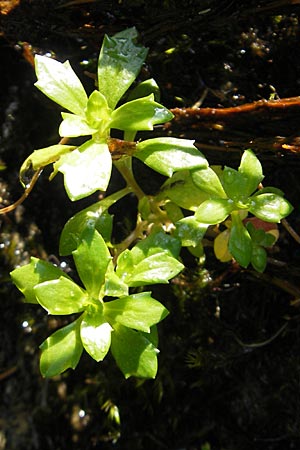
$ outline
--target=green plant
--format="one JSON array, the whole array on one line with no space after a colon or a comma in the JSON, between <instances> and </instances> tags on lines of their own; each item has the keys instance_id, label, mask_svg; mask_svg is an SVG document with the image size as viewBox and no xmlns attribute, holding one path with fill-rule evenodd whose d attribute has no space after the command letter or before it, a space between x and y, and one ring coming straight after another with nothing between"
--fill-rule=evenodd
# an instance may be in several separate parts
<instances>
[{"instance_id":1,"label":"green plant","mask_svg":"<svg viewBox=\"0 0 300 450\"><path fill-rule=\"evenodd\" d=\"M172 120L173 114L159 103L159 90L154 80L145 80L126 93L135 80L146 57L148 50L136 43L137 33L133 27L111 37L105 36L98 60L97 88L88 96L68 61L62 63L46 57L36 56L37 88L69 112L63 112L59 133L63 139L59 144L34 151L23 164L20 171L20 180L25 180L28 171L33 169L36 175L48 164L54 165L50 180L59 172L63 173L66 192L73 202L99 190L107 191L113 163L126 181L127 186L81 211L71 218L63 228L58 251L63 255L72 255L80 280L79 285L59 268L48 262L33 258L30 263L11 272L12 280L24 296L27 302L39 304L51 315L70 315L71 319L66 326L56 331L42 343L40 368L43 376L54 376L78 365L83 349L97 361L103 360L110 349L125 377L133 376L154 378L157 371L158 340L156 326L168 313L165 307L151 296L151 292L142 290L147 286L160 283L167 283L185 268L180 259L181 246L186 246L196 256L203 256L202 240L209 226L227 223L226 240L218 238L226 253L245 268L251 263L258 270L264 270L266 259L265 247L272 245L274 238L245 220L249 213L266 222L278 222L293 209L278 189L268 188L257 189L263 178L261 165L251 149L244 152L239 169L210 167L206 159L190 140L165 137L136 141L136 132L151 130L157 124ZM116 244L112 243L112 217L108 208L130 193L135 194L138 199L138 213L136 227L124 241ZM167 178L156 196L146 195L136 181L132 168L132 158L136 158ZM89 136L81 146L67 144L66 139L73 139L79 136ZM115 128L123 133L123 140L113 138ZM216 253L218 257L220 245L216 239ZM190 211L190 215L185 216L184 210Z\"/></svg>"}]
</instances>

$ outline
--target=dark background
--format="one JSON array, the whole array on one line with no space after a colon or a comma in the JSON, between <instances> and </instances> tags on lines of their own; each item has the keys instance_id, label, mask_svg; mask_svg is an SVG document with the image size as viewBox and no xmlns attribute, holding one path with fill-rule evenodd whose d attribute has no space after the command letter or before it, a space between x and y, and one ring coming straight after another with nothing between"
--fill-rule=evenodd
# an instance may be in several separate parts
<instances>
[{"instance_id":1,"label":"dark background","mask_svg":"<svg viewBox=\"0 0 300 450\"><path fill-rule=\"evenodd\" d=\"M159 372L156 380L146 381L131 379L125 381L110 356L100 365L84 355L77 369L50 380L43 380L39 373L39 344L55 329L63 324L65 319L49 318L39 307L23 304L20 294L9 280L9 271L19 264L26 263L31 255L62 263L72 270L72 261L58 258L58 240L63 225L71 215L98 197L72 204L67 198L59 175L50 184L45 170L27 201L13 213L1 217L0 262L0 450L132 449L209 450L284 450L300 448L300 335L299 310L300 248L281 224L280 238L272 252L266 272L262 275L227 264L217 263L208 246L205 267L197 266L193 259L184 254L187 270L168 286L156 286L153 295L167 306L172 314L159 326L160 340ZM142 43L150 49L139 79L154 77L161 89L163 104L170 108L191 106L200 100L200 106L220 108L234 106L269 98L281 99L298 96L300 91L300 41L299 24L300 2L296 0L248 1L215 0L189 1L78 1L22 0L0 2L0 160L5 169L1 172L0 187L1 204L6 207L23 193L17 175L23 161L33 150L56 143L61 110L41 94L33 85L35 77L32 60L35 53L52 55L61 61L68 58L89 92L93 89L93 81L87 72L94 73L99 50L104 33L113 34L127 27L136 26ZM297 151L285 151L273 143L280 139L297 142L299 131L299 110L282 112L275 117L246 115L240 122L233 120L221 131L212 120L207 128L197 121L188 127L172 126L173 135L193 137L212 163L236 166L243 151L253 140L260 143L254 148L263 164L266 184L281 188L295 208L288 221L299 231L299 156ZM135 200L128 199L115 209L115 238L125 235L135 218ZM135 174L154 192L161 180L137 165ZM114 172L111 186L118 188L122 180ZM286 323L286 328L274 339L270 339ZM116 420L116 410L120 413L121 425ZM232 145L224 145L224 139L229 139Z\"/></svg>"}]
</instances>

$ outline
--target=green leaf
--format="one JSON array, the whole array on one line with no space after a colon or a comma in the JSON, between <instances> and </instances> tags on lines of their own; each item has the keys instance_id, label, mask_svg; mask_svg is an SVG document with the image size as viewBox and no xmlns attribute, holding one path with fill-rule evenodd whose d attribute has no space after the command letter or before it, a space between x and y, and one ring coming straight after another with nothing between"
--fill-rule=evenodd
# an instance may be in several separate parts
<instances>
[{"instance_id":1,"label":"green leaf","mask_svg":"<svg viewBox=\"0 0 300 450\"><path fill-rule=\"evenodd\" d=\"M88 99L85 91L79 79L70 65L69 60L62 63L50 58L44 56L36 55L35 58L35 69L38 80L35 84L36 87L41 90L44 94L67 110L79 115L84 115L84 111Z\"/></svg>"},{"instance_id":2,"label":"green leaf","mask_svg":"<svg viewBox=\"0 0 300 450\"><path fill-rule=\"evenodd\" d=\"M250 222L250 221L246 223L246 227L250 234L253 243L254 243L260 246L267 247L272 246L275 240L276 239L274 235L267 232L264 229L255 227L252 222Z\"/></svg>"},{"instance_id":3,"label":"green leaf","mask_svg":"<svg viewBox=\"0 0 300 450\"><path fill-rule=\"evenodd\" d=\"M117 273L128 286L133 287L161 283L168 283L169 280L177 275L185 267L178 260L171 256L166 252L159 253L156 253L146 258L134 266L132 271L129 274L128 272L122 275L120 273L119 266L117 269Z\"/></svg>"},{"instance_id":4,"label":"green leaf","mask_svg":"<svg viewBox=\"0 0 300 450\"><path fill-rule=\"evenodd\" d=\"M35 150L24 162L21 167L20 172L20 179L22 180L28 170L31 169L36 170L56 161L63 155L70 152L76 148L75 146L63 145L57 144L59 145L54 145L46 148Z\"/></svg>"},{"instance_id":5,"label":"green leaf","mask_svg":"<svg viewBox=\"0 0 300 450\"><path fill-rule=\"evenodd\" d=\"M180 272L184 266L176 259L179 255L181 245L180 240L174 237L170 236L163 232L151 233L146 239L145 239L136 244L131 251L127 250L121 253L118 259L116 272L118 276L123 282L129 286L141 286L147 284L166 283Z\"/></svg>"},{"instance_id":6,"label":"green leaf","mask_svg":"<svg viewBox=\"0 0 300 450\"><path fill-rule=\"evenodd\" d=\"M71 280L61 276L59 279L46 281L35 286L34 290L37 300L48 313L54 315L66 315L80 312L84 310L88 301L88 297L85 291L82 289L75 283Z\"/></svg>"},{"instance_id":7,"label":"green leaf","mask_svg":"<svg viewBox=\"0 0 300 450\"><path fill-rule=\"evenodd\" d=\"M90 296L96 299L98 299L101 288L104 283L106 270L111 258L109 251L102 237L93 227L86 228L81 237L81 241L76 250L72 252L78 273L84 285Z\"/></svg>"},{"instance_id":8,"label":"green leaf","mask_svg":"<svg viewBox=\"0 0 300 450\"><path fill-rule=\"evenodd\" d=\"M194 216L190 216L182 219L176 222L175 236L181 240L182 246L188 247L193 246L191 247L196 247L202 240L209 225L205 224L201 224Z\"/></svg>"},{"instance_id":9,"label":"green leaf","mask_svg":"<svg viewBox=\"0 0 300 450\"><path fill-rule=\"evenodd\" d=\"M64 327L56 331L41 344L40 348L42 351L40 362L40 368L41 372L44 377L52 377L60 374L69 368L75 369L80 359L83 349L80 337L80 327L81 317L75 321Z\"/></svg>"},{"instance_id":10,"label":"green leaf","mask_svg":"<svg viewBox=\"0 0 300 450\"><path fill-rule=\"evenodd\" d=\"M196 211L199 205L203 202L208 199L208 195L202 191L196 186L192 180L190 172L185 170L186 171L182 171L174 173L172 177L166 181L162 187L161 193L159 194L158 198L169 198L173 202L179 206L188 210Z\"/></svg>"},{"instance_id":11,"label":"green leaf","mask_svg":"<svg viewBox=\"0 0 300 450\"><path fill-rule=\"evenodd\" d=\"M215 171L209 167L206 168L194 170L191 174L192 179L196 186L211 196L219 198L226 198L226 194L219 178Z\"/></svg>"},{"instance_id":12,"label":"green leaf","mask_svg":"<svg viewBox=\"0 0 300 450\"><path fill-rule=\"evenodd\" d=\"M46 281L57 279L61 277L69 278L62 270L50 263L39 259L32 256L30 263L14 270L10 274L12 280L17 287L22 293L25 297L27 302L32 303L38 303L34 289L35 286Z\"/></svg>"},{"instance_id":13,"label":"green leaf","mask_svg":"<svg viewBox=\"0 0 300 450\"><path fill-rule=\"evenodd\" d=\"M169 177L172 176L173 172L180 171L187 169L202 168L206 168L208 164L207 160L197 148L193 145L194 141L190 140L164 137L160 138L154 138L137 143L135 157L141 160L147 165L158 172Z\"/></svg>"},{"instance_id":14,"label":"green leaf","mask_svg":"<svg viewBox=\"0 0 300 450\"><path fill-rule=\"evenodd\" d=\"M104 295L109 296L115 297L119 297L124 295L128 295L128 286L121 280L119 276L115 273L114 268L112 261L108 264L108 268L105 275L105 284Z\"/></svg>"},{"instance_id":15,"label":"green leaf","mask_svg":"<svg viewBox=\"0 0 300 450\"><path fill-rule=\"evenodd\" d=\"M109 107L113 109L135 79L140 70L143 63L147 55L147 49L139 45L134 42L137 36L137 32L135 28L130 28L119 33L112 37L105 36L100 53L98 64L98 86L99 90L107 99Z\"/></svg>"},{"instance_id":16,"label":"green leaf","mask_svg":"<svg viewBox=\"0 0 300 450\"><path fill-rule=\"evenodd\" d=\"M108 106L107 101L104 95L99 92L98 90L93 91L88 100L86 109L85 113L86 119L89 125L97 129L101 126L102 132L109 127L110 122L111 118L111 110Z\"/></svg>"},{"instance_id":17,"label":"green leaf","mask_svg":"<svg viewBox=\"0 0 300 450\"><path fill-rule=\"evenodd\" d=\"M172 119L173 115L169 110L160 104L154 101L154 95L150 94L149 96L127 102L112 112L110 127L122 130L140 131L145 130L153 130L153 125L164 123Z\"/></svg>"},{"instance_id":18,"label":"green leaf","mask_svg":"<svg viewBox=\"0 0 300 450\"><path fill-rule=\"evenodd\" d=\"M261 219L267 222L278 222L287 216L292 212L293 208L291 204L287 200L276 194L270 193L264 193L251 197L250 202L249 210L252 214Z\"/></svg>"},{"instance_id":19,"label":"green leaf","mask_svg":"<svg viewBox=\"0 0 300 450\"><path fill-rule=\"evenodd\" d=\"M65 225L61 234L59 249L61 255L69 255L76 249L80 241L80 237L82 233L87 226L94 226L97 231L100 232L106 242L110 241L112 229L112 216L107 212L108 208L121 198L128 192L127 187L106 198L82 210L69 219Z\"/></svg>"},{"instance_id":20,"label":"green leaf","mask_svg":"<svg viewBox=\"0 0 300 450\"><path fill-rule=\"evenodd\" d=\"M54 164L54 170L59 171L64 174L64 184L69 198L73 201L86 197L98 190L106 191L111 175L112 163L110 152L106 143L98 143L91 139L69 154L62 156L58 162Z\"/></svg>"},{"instance_id":21,"label":"green leaf","mask_svg":"<svg viewBox=\"0 0 300 450\"><path fill-rule=\"evenodd\" d=\"M145 292L138 294L134 294L130 296L122 297L116 300L104 303L104 314L110 321L117 322L122 325L131 328L149 333L151 327L165 318L168 314L167 309L159 302L152 298L150 292Z\"/></svg>"},{"instance_id":22,"label":"green leaf","mask_svg":"<svg viewBox=\"0 0 300 450\"><path fill-rule=\"evenodd\" d=\"M252 249L253 247L251 238L249 232L243 224L238 212L234 212L231 216L232 216L232 226L230 232L228 247L229 251L238 263L243 267L247 267L251 261L252 255Z\"/></svg>"},{"instance_id":23,"label":"green leaf","mask_svg":"<svg viewBox=\"0 0 300 450\"><path fill-rule=\"evenodd\" d=\"M102 361L108 352L111 344L111 333L113 329L109 323L104 319L102 311L96 312L92 310L90 311L86 311L83 315L80 331L81 339L83 345L85 349L93 359L97 361L97 362Z\"/></svg>"},{"instance_id":24,"label":"green leaf","mask_svg":"<svg viewBox=\"0 0 300 450\"><path fill-rule=\"evenodd\" d=\"M87 122L85 118L80 116L68 113L62 113L63 120L60 125L59 130L59 135L62 137L75 137L80 136L91 135L98 131L96 128L92 128Z\"/></svg>"},{"instance_id":25,"label":"green leaf","mask_svg":"<svg viewBox=\"0 0 300 450\"><path fill-rule=\"evenodd\" d=\"M252 255L251 259L251 263L255 270L262 273L265 269L267 264L267 255L266 251L263 247L255 245L253 245Z\"/></svg>"},{"instance_id":26,"label":"green leaf","mask_svg":"<svg viewBox=\"0 0 300 450\"><path fill-rule=\"evenodd\" d=\"M260 162L252 150L248 149L249 150L245 150L242 156L240 165L238 170L241 174L245 176L247 180L247 187L245 190L245 195L250 196L258 187L259 183L263 180L264 176L263 177L262 167Z\"/></svg>"},{"instance_id":27,"label":"green leaf","mask_svg":"<svg viewBox=\"0 0 300 450\"><path fill-rule=\"evenodd\" d=\"M213 199L204 201L198 208L195 213L195 217L200 223L205 224L212 224L210 225L217 224L223 222L234 209L234 205L232 199L223 199Z\"/></svg>"},{"instance_id":28,"label":"green leaf","mask_svg":"<svg viewBox=\"0 0 300 450\"><path fill-rule=\"evenodd\" d=\"M135 99L148 96L153 93L155 101L159 102L160 100L160 90L155 80L151 78L144 81L140 83L133 89L131 91L127 97L127 101L135 100Z\"/></svg>"},{"instance_id":29,"label":"green leaf","mask_svg":"<svg viewBox=\"0 0 300 450\"><path fill-rule=\"evenodd\" d=\"M236 202L247 202L248 198L249 185L247 177L243 174L229 167L224 167L221 179L222 181L223 187L228 197Z\"/></svg>"},{"instance_id":30,"label":"green leaf","mask_svg":"<svg viewBox=\"0 0 300 450\"><path fill-rule=\"evenodd\" d=\"M180 240L165 233L161 231L153 232L144 239L140 241L135 245L131 251L132 256L134 264L136 264L144 260L145 256L150 256L165 251L171 256L172 256L178 259L181 247Z\"/></svg>"},{"instance_id":31,"label":"green leaf","mask_svg":"<svg viewBox=\"0 0 300 450\"><path fill-rule=\"evenodd\" d=\"M157 359L158 349L140 332L118 325L114 327L114 332L112 333L111 350L118 366L126 378L133 376L141 378L155 378L157 371Z\"/></svg>"}]
</instances>

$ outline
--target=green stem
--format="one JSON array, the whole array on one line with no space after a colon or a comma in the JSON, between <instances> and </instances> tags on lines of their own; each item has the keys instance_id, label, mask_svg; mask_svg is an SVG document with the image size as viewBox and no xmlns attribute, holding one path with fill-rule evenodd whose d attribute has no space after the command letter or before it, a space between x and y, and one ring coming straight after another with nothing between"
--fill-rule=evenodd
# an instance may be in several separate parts
<instances>
[{"instance_id":1,"label":"green stem","mask_svg":"<svg viewBox=\"0 0 300 450\"><path fill-rule=\"evenodd\" d=\"M110 203L110 207L112 205L133 191L133 190L130 185L110 195L104 199L106 202Z\"/></svg>"},{"instance_id":2,"label":"green stem","mask_svg":"<svg viewBox=\"0 0 300 450\"><path fill-rule=\"evenodd\" d=\"M134 192L138 199L141 199L146 196L137 183L134 177L132 169L132 158L130 157L125 157L118 160L114 162L114 163L116 167L119 171L125 180L127 184L127 187L130 187L132 192Z\"/></svg>"}]
</instances>

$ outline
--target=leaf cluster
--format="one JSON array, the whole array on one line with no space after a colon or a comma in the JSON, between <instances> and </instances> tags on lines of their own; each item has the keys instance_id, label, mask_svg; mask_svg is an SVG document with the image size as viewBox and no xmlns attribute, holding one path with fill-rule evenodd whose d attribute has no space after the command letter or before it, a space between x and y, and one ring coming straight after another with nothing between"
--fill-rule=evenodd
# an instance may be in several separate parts
<instances>
[{"instance_id":1,"label":"leaf cluster","mask_svg":"<svg viewBox=\"0 0 300 450\"><path fill-rule=\"evenodd\" d=\"M97 69L97 88L89 96L68 61L62 63L43 56L36 56L37 88L67 111L63 112L58 134L65 139L87 136L86 141L79 146L62 143L34 151L23 164L20 171L21 181L29 169L38 170L49 164L53 166L51 179L59 172L63 174L66 192L73 202L99 190L106 191L109 185L113 163L128 184L125 188L84 209L71 218L62 229L59 247L60 255L72 255L80 280L79 285L59 268L47 262L32 258L30 264L16 269L11 273L12 280L24 296L27 302L41 305L50 315L70 315L68 325L56 331L41 344L41 371L44 376L54 376L77 366L84 349L95 361L102 361L110 350L125 377L155 378L157 370L158 339L156 325L169 314L165 307L151 296L151 292L143 288L154 284L167 283L185 268L180 259L181 247L187 247L196 257L203 256L202 240L208 228L225 223L226 229L215 238L215 254L222 262L233 258L243 267L252 264L257 271L264 271L267 256L266 249L274 243L275 237L261 226L255 226L248 215L258 218L261 222L276 223L289 214L292 208L279 189L260 187L264 174L259 160L251 150L244 151L238 170L227 167L210 167L205 157L194 145L194 141L169 137L161 137L134 142L137 131L153 130L155 125L171 120L174 115L159 102L159 90L154 80L148 80L136 85L127 93L134 82L147 55L147 49L137 43L137 33L134 27L110 37L105 36L100 52ZM131 191L139 199L137 224L132 234L120 244L113 246L111 238L113 219L108 209ZM167 177L158 194L154 196L145 195L135 180L132 168L132 158L137 158L155 171ZM116 160L111 150L112 134L115 129L124 134Z\"/></svg>"}]
</instances>

